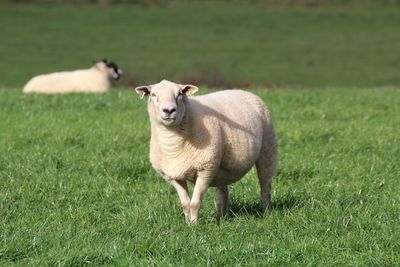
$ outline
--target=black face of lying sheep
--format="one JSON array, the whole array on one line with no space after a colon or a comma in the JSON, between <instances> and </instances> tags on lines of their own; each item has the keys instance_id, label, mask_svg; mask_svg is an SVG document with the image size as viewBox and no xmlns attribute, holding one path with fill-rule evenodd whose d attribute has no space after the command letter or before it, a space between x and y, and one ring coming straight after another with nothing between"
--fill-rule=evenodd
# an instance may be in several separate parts
<instances>
[{"instance_id":1,"label":"black face of lying sheep","mask_svg":"<svg viewBox=\"0 0 400 267\"><path fill-rule=\"evenodd\" d=\"M103 59L102 62L106 64L107 68L112 69L113 73L113 75L112 75L115 80L119 80L121 79L123 74L122 70L118 67L118 65L110 60L106 59Z\"/></svg>"}]
</instances>

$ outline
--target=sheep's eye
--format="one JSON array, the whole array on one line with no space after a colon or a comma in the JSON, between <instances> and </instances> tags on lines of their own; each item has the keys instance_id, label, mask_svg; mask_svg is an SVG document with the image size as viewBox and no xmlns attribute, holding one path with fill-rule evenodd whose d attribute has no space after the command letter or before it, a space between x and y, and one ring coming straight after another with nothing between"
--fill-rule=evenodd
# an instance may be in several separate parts
<instances>
[{"instance_id":1,"label":"sheep's eye","mask_svg":"<svg viewBox=\"0 0 400 267\"><path fill-rule=\"evenodd\" d=\"M151 93L152 98L153 97L156 97L155 93Z\"/></svg>"},{"instance_id":2,"label":"sheep's eye","mask_svg":"<svg viewBox=\"0 0 400 267\"><path fill-rule=\"evenodd\" d=\"M184 93L180 90L178 93L178 96L182 96L183 94Z\"/></svg>"}]
</instances>

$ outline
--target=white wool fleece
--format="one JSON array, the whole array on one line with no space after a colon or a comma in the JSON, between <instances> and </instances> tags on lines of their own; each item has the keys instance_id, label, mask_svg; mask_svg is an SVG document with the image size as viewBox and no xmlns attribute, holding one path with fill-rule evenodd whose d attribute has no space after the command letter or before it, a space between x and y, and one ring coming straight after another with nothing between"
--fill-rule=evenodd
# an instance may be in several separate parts
<instances>
[{"instance_id":1,"label":"white wool fleece","mask_svg":"<svg viewBox=\"0 0 400 267\"><path fill-rule=\"evenodd\" d=\"M69 93L103 93L109 90L111 83L110 73L106 66L101 61L89 69L70 71L58 72L40 75L33 77L24 87L22 92L26 93L62 94Z\"/></svg>"},{"instance_id":2,"label":"white wool fleece","mask_svg":"<svg viewBox=\"0 0 400 267\"><path fill-rule=\"evenodd\" d=\"M225 212L228 204L228 185L239 180L256 164L264 207L269 208L271 199L271 179L275 172L278 159L276 138L269 111L261 99L252 93L239 90L227 90L196 97L188 97L187 95L197 91L197 87L190 85L180 85L165 80L155 85L138 87L136 91L142 96L149 95L148 106L151 126L150 159L154 169L175 187L180 198L187 222L196 222L204 194L209 186L217 187L217 212L218 216ZM192 198L188 196L186 181L193 181L195 185Z\"/></svg>"}]
</instances>

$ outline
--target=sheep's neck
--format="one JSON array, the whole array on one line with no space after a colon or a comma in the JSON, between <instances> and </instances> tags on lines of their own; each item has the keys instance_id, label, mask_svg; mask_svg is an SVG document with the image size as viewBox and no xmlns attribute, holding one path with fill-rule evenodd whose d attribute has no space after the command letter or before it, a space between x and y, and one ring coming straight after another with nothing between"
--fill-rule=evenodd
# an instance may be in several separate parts
<instances>
[{"instance_id":1,"label":"sheep's neck","mask_svg":"<svg viewBox=\"0 0 400 267\"><path fill-rule=\"evenodd\" d=\"M175 158L179 156L182 151L186 139L184 133L181 129L170 129L166 127L162 126L158 128L158 135L156 136L158 145L160 146L162 152L166 154L168 156L172 158Z\"/></svg>"},{"instance_id":2,"label":"sheep's neck","mask_svg":"<svg viewBox=\"0 0 400 267\"><path fill-rule=\"evenodd\" d=\"M108 75L103 72L102 71L95 68L98 79L101 83L106 85L107 87L111 86L111 83L109 77L108 79Z\"/></svg>"},{"instance_id":3,"label":"sheep's neck","mask_svg":"<svg viewBox=\"0 0 400 267\"><path fill-rule=\"evenodd\" d=\"M165 155L169 158L173 159L179 157L183 151L189 137L188 133L188 129L191 127L189 122L190 112L190 106L186 103L186 113L180 125L172 128L161 125L154 119L155 117L154 111L150 107L148 110L150 114L151 121L151 125L152 139L156 142L152 143L160 148L160 152Z\"/></svg>"}]
</instances>

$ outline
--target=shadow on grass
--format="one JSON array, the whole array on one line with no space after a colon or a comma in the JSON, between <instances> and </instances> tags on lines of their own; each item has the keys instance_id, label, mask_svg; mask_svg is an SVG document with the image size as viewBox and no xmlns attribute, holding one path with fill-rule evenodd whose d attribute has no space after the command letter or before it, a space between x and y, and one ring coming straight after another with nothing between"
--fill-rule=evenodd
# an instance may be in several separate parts
<instances>
[{"instance_id":1,"label":"shadow on grass","mask_svg":"<svg viewBox=\"0 0 400 267\"><path fill-rule=\"evenodd\" d=\"M252 202L238 202L232 201L230 204L230 210L226 216L228 219L231 218L245 216L260 218L266 215L265 211L261 202L262 201ZM284 211L289 210L296 209L305 205L302 200L293 196L285 196L285 197L274 200L271 207L271 212L275 211L279 213L283 213Z\"/></svg>"}]
</instances>

